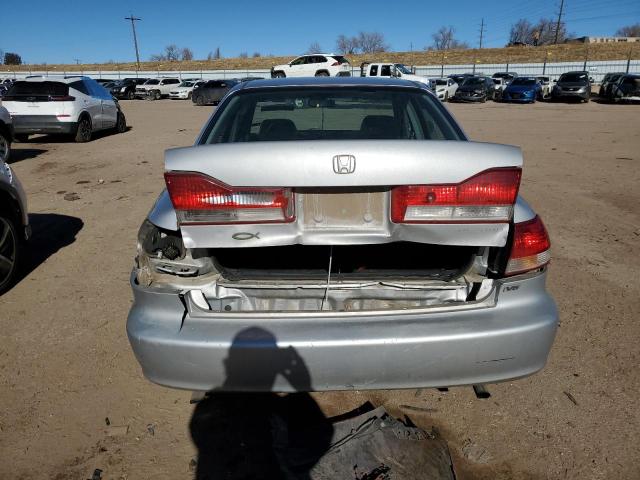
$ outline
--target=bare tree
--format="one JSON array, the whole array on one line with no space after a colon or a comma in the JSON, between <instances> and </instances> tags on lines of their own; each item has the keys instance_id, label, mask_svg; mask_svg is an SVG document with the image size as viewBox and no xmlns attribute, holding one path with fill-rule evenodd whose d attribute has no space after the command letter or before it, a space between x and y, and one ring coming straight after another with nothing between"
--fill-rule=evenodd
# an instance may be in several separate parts
<instances>
[{"instance_id":1,"label":"bare tree","mask_svg":"<svg viewBox=\"0 0 640 480\"><path fill-rule=\"evenodd\" d=\"M246 52L242 52L239 54L239 58L248 58L248 53Z\"/></svg>"},{"instance_id":2,"label":"bare tree","mask_svg":"<svg viewBox=\"0 0 640 480\"><path fill-rule=\"evenodd\" d=\"M432 34L433 44L425 48L428 50L438 50L461 49L468 49L469 47L468 43L460 41L454 38L455 30L452 26L442 26L436 33Z\"/></svg>"},{"instance_id":3,"label":"bare tree","mask_svg":"<svg viewBox=\"0 0 640 480\"><path fill-rule=\"evenodd\" d=\"M165 56L162 54L152 54L150 57L150 61L155 62L161 62L166 60Z\"/></svg>"},{"instance_id":4,"label":"bare tree","mask_svg":"<svg viewBox=\"0 0 640 480\"><path fill-rule=\"evenodd\" d=\"M0 64L3 64L4 62L4 52L1 48L0 50Z\"/></svg>"},{"instance_id":5,"label":"bare tree","mask_svg":"<svg viewBox=\"0 0 640 480\"><path fill-rule=\"evenodd\" d=\"M557 21L553 19L549 19L541 18L534 27L534 31L537 31L539 36L538 44L542 45L555 44ZM568 39L573 34L569 34L566 29L566 25L564 22L560 22L557 38L558 42L561 43Z\"/></svg>"},{"instance_id":6,"label":"bare tree","mask_svg":"<svg viewBox=\"0 0 640 480\"><path fill-rule=\"evenodd\" d=\"M509 40L509 46L518 43L523 43L528 44L533 42L534 32L534 27L528 20L524 19L520 19L515 23L511 26Z\"/></svg>"},{"instance_id":7,"label":"bare tree","mask_svg":"<svg viewBox=\"0 0 640 480\"><path fill-rule=\"evenodd\" d=\"M356 37L348 37L344 35L339 35L336 41L336 48L340 53L347 54L353 54L357 53L359 45L358 38Z\"/></svg>"},{"instance_id":8,"label":"bare tree","mask_svg":"<svg viewBox=\"0 0 640 480\"><path fill-rule=\"evenodd\" d=\"M183 47L181 51L181 60L185 61L189 61L193 60L194 56L192 50L186 47Z\"/></svg>"},{"instance_id":9,"label":"bare tree","mask_svg":"<svg viewBox=\"0 0 640 480\"><path fill-rule=\"evenodd\" d=\"M209 61L213 60L217 60L221 59L220 47L216 47L216 50L212 52L209 52L207 59Z\"/></svg>"},{"instance_id":10,"label":"bare tree","mask_svg":"<svg viewBox=\"0 0 640 480\"><path fill-rule=\"evenodd\" d=\"M7 65L21 65L22 63L22 59L20 55L16 53L8 52L7 51L4 55L4 64Z\"/></svg>"},{"instance_id":11,"label":"bare tree","mask_svg":"<svg viewBox=\"0 0 640 480\"><path fill-rule=\"evenodd\" d=\"M261 57L261 53L256 51L256 52L253 53L252 57L255 58L259 58Z\"/></svg>"},{"instance_id":12,"label":"bare tree","mask_svg":"<svg viewBox=\"0 0 640 480\"><path fill-rule=\"evenodd\" d=\"M306 53L309 54L321 53L322 52L322 48L318 42L316 41L315 41L308 48Z\"/></svg>"},{"instance_id":13,"label":"bare tree","mask_svg":"<svg viewBox=\"0 0 640 480\"><path fill-rule=\"evenodd\" d=\"M374 53L387 51L389 47L385 42L384 35L379 32L360 32L358 36L358 47L362 53Z\"/></svg>"},{"instance_id":14,"label":"bare tree","mask_svg":"<svg viewBox=\"0 0 640 480\"><path fill-rule=\"evenodd\" d=\"M640 37L640 22L635 24L619 28L614 35L624 37Z\"/></svg>"},{"instance_id":15,"label":"bare tree","mask_svg":"<svg viewBox=\"0 0 640 480\"><path fill-rule=\"evenodd\" d=\"M167 46L166 45L164 52L165 61L166 60L171 62L175 61L178 61L180 57L180 49L175 44L171 44Z\"/></svg>"}]
</instances>

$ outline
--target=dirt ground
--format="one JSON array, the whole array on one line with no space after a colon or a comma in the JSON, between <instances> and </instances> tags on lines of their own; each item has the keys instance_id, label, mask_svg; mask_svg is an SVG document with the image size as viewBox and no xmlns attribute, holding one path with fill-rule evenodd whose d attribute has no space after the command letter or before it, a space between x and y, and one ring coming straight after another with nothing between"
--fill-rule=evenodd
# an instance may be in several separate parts
<instances>
[{"instance_id":1,"label":"dirt ground","mask_svg":"<svg viewBox=\"0 0 640 480\"><path fill-rule=\"evenodd\" d=\"M189 404L190 393L155 386L143 378L125 335L125 321L132 297L128 281L134 255L137 229L163 186L163 152L167 147L189 145L212 110L183 101L121 102L131 128L126 134L102 136L87 144L71 144L46 136L15 146L12 166L28 191L34 231L30 271L18 285L0 299L0 479L87 479L100 467L104 479L191 479L197 452L189 434L194 407ZM521 145L526 156L522 192L546 222L554 246L548 286L560 307L561 325L546 369L527 379L490 386L491 399L478 401L471 389L354 392L314 394L325 415L336 415L369 400L397 415L409 415L415 423L426 428L436 427L450 444L459 479L640 479L639 348L640 290L637 271L640 266L640 106L590 104L480 105L449 106L472 139Z\"/></svg>"}]
</instances>

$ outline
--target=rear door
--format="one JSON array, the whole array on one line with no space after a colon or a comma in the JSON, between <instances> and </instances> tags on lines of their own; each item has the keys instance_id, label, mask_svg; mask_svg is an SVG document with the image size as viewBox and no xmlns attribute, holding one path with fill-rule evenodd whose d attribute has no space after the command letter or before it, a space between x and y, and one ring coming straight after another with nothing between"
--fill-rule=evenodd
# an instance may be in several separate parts
<instances>
[{"instance_id":1,"label":"rear door","mask_svg":"<svg viewBox=\"0 0 640 480\"><path fill-rule=\"evenodd\" d=\"M70 83L69 86L74 92L74 96L76 96L74 121L77 121L81 112L87 112L91 118L92 127L95 131L103 128L103 117L102 100L96 94L95 88L90 84L98 82L83 79L79 79Z\"/></svg>"}]
</instances>

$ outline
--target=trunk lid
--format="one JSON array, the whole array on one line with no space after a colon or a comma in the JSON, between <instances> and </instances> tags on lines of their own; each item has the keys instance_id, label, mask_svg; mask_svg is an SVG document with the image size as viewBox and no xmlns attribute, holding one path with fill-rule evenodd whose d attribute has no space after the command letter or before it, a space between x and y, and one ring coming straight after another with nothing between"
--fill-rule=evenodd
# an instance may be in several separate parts
<instances>
[{"instance_id":1,"label":"trunk lid","mask_svg":"<svg viewBox=\"0 0 640 480\"><path fill-rule=\"evenodd\" d=\"M402 140L256 142L207 145L167 150L166 155L166 171L171 172L199 172L229 187L292 188L295 213L294 221L283 223L182 224L180 228L186 248L256 247L299 244L318 245L376 244L403 241L444 245L477 246L504 246L508 237L509 221L492 222L464 221L432 223L404 223L391 221L392 188L401 186L414 185L455 185L490 169L522 168L522 155L519 147L463 141L412 141Z\"/></svg>"}]
</instances>

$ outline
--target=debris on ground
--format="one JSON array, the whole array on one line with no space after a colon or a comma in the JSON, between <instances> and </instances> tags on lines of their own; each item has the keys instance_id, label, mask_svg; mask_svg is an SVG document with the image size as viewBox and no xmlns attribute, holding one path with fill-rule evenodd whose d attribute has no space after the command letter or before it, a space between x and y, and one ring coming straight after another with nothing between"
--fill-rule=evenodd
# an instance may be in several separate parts
<instances>
[{"instance_id":1,"label":"debris on ground","mask_svg":"<svg viewBox=\"0 0 640 480\"><path fill-rule=\"evenodd\" d=\"M100 469L95 469L93 473L91 478L87 480L101 480L102 478L102 472L104 472Z\"/></svg>"},{"instance_id":2,"label":"debris on ground","mask_svg":"<svg viewBox=\"0 0 640 480\"><path fill-rule=\"evenodd\" d=\"M147 428L147 432L151 435L155 435L155 425L153 424L149 424L145 427Z\"/></svg>"},{"instance_id":3,"label":"debris on ground","mask_svg":"<svg viewBox=\"0 0 640 480\"><path fill-rule=\"evenodd\" d=\"M66 193L63 198L67 201L72 201L79 200L80 198L80 196L75 192L69 192L71 193Z\"/></svg>"},{"instance_id":4,"label":"debris on ground","mask_svg":"<svg viewBox=\"0 0 640 480\"><path fill-rule=\"evenodd\" d=\"M488 463L492 460L491 456L485 448L473 442L468 438L464 443L462 447L462 452L464 457L470 461L479 464L484 464Z\"/></svg>"},{"instance_id":5,"label":"debris on ground","mask_svg":"<svg viewBox=\"0 0 640 480\"><path fill-rule=\"evenodd\" d=\"M572 403L577 406L578 404L577 400L575 398L572 394L567 391L563 391L563 392Z\"/></svg>"}]
</instances>

